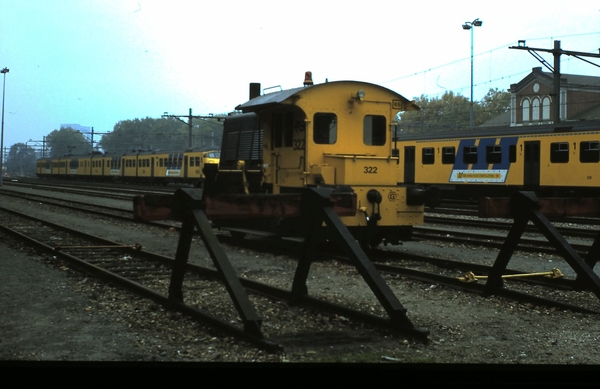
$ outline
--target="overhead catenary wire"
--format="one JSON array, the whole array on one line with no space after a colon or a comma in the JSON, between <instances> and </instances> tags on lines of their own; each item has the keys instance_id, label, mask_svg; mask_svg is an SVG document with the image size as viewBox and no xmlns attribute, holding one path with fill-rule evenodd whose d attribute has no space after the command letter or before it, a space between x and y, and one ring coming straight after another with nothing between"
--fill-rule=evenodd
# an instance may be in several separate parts
<instances>
[{"instance_id":1,"label":"overhead catenary wire","mask_svg":"<svg viewBox=\"0 0 600 389\"><path fill-rule=\"evenodd\" d=\"M468 56L443 64L408 74L381 82L380 85L385 85L417 76L423 76L424 91L428 73L438 70L446 68L464 61L470 60L470 56ZM491 66L490 66L487 80L474 83L474 87L479 87L495 83L499 81L512 79L518 76L522 76L531 72L531 69L524 69L523 71L492 78ZM600 31L595 32L555 36L551 36L536 38L527 38L528 42L560 39L583 36L600 35ZM513 41L489 50L474 54L474 58L479 58L486 55L490 55L490 62L493 53L500 50L507 50L510 46L518 44L518 41ZM444 91L431 94L423 93L422 95L433 97L439 96L449 91L456 93L461 93L462 91L470 89L470 85L463 86L446 89ZM573 58L569 57L561 58L561 62L569 63ZM597 46L590 50L598 50Z\"/></svg>"}]
</instances>

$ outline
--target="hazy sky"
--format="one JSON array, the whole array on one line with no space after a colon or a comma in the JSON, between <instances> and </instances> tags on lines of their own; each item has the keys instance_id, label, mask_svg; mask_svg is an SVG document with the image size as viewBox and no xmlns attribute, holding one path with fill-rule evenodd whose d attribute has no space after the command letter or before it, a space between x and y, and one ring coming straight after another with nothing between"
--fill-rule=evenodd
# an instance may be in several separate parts
<instances>
[{"instance_id":1,"label":"hazy sky","mask_svg":"<svg viewBox=\"0 0 600 389\"><path fill-rule=\"evenodd\" d=\"M64 123L75 123L93 128L96 133L112 131L117 121L148 117L159 118L164 112L185 115L191 107L194 114L225 113L247 100L249 82L260 82L263 88L279 86L284 89L302 86L305 71L312 70L314 81L358 80L380 84L412 99L420 95L438 96L448 90L468 97L470 93L470 32L461 28L462 23L479 18L484 24L474 29L474 68L475 100L479 100L491 88L507 89L541 64L526 51L508 49L524 38L530 47L552 49L554 40L560 40L562 49L597 53L600 46L600 2L592 0L530 2L507 0L501 2L473 1L424 1L372 0L366 1L306 0L293 2L256 0L0 0L0 68L10 68L6 81L4 147L31 140L38 141ZM600 76L600 68L563 55L561 72ZM551 53L541 54L552 65Z\"/></svg>"}]
</instances>

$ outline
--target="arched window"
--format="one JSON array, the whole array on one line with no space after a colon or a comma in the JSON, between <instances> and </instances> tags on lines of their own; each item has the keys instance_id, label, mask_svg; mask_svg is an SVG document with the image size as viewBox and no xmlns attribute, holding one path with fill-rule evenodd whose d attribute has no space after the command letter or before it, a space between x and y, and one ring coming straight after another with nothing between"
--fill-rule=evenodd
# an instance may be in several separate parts
<instances>
[{"instance_id":1,"label":"arched window","mask_svg":"<svg viewBox=\"0 0 600 389\"><path fill-rule=\"evenodd\" d=\"M535 122L539 122L540 120L540 102L538 98L534 98L532 102L532 121Z\"/></svg>"},{"instance_id":2,"label":"arched window","mask_svg":"<svg viewBox=\"0 0 600 389\"><path fill-rule=\"evenodd\" d=\"M544 97L542 101L542 120L546 121L549 120L550 120L550 106L551 102L549 97Z\"/></svg>"},{"instance_id":3,"label":"arched window","mask_svg":"<svg viewBox=\"0 0 600 389\"><path fill-rule=\"evenodd\" d=\"M525 122L529 122L530 120L530 104L528 99L526 97L522 102L522 107L523 115L522 121Z\"/></svg>"}]
</instances>

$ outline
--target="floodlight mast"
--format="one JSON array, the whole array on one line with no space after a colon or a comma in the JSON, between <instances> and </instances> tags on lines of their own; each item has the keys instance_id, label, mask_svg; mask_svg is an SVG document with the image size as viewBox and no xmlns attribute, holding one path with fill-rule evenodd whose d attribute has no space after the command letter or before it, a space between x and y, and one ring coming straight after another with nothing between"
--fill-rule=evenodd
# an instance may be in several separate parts
<instances>
[{"instance_id":1,"label":"floodlight mast","mask_svg":"<svg viewBox=\"0 0 600 389\"><path fill-rule=\"evenodd\" d=\"M465 30L470 30L471 34L471 76L470 99L470 129L474 129L474 120L473 95L474 73L474 52L473 50L474 46L473 42L474 40L473 27L478 27L482 26L482 21L478 18L470 22L466 22L461 26Z\"/></svg>"},{"instance_id":2,"label":"floodlight mast","mask_svg":"<svg viewBox=\"0 0 600 389\"><path fill-rule=\"evenodd\" d=\"M3 85L2 103L1 122L0 148L0 186L2 186L2 182L4 174L4 163L3 165L4 159L4 115L5 95L5 91L6 75L9 71L9 69L5 67L0 72L4 76Z\"/></svg>"}]
</instances>

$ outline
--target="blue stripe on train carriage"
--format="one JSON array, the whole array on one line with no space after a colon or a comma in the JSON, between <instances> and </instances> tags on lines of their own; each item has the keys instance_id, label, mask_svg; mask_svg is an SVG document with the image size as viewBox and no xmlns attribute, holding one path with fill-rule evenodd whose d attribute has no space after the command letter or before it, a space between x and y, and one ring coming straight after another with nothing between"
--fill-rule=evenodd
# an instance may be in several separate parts
<instances>
[{"instance_id":1,"label":"blue stripe on train carriage","mask_svg":"<svg viewBox=\"0 0 600 389\"><path fill-rule=\"evenodd\" d=\"M510 146L516 146L519 137L507 137L505 138L500 138L499 149L494 148L497 142L497 138L484 138L476 145L476 139L466 139L460 140L454 165L449 178L449 182L461 182L465 183L474 182L490 182L501 183L505 182L511 165L510 156ZM488 155L496 152L497 150L500 155L500 161L492 163L488 162Z\"/></svg>"}]
</instances>

